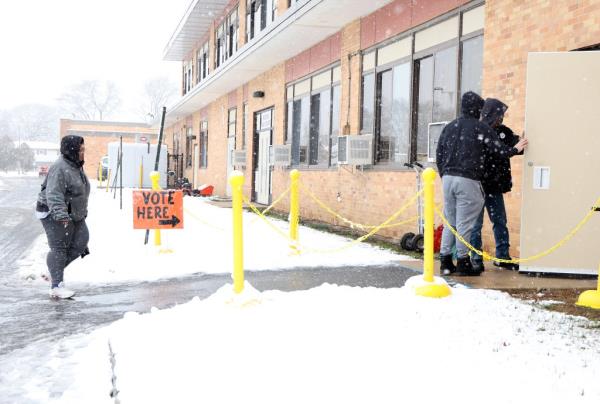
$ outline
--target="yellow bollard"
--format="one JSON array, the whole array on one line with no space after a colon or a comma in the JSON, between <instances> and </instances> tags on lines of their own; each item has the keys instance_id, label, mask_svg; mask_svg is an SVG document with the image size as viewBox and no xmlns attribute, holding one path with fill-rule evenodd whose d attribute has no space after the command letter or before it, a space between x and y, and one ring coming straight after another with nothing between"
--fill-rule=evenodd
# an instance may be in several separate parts
<instances>
[{"instance_id":1,"label":"yellow bollard","mask_svg":"<svg viewBox=\"0 0 600 404\"><path fill-rule=\"evenodd\" d=\"M160 173L156 171L152 171L150 174L150 178L152 182L152 189L155 190L160 190L159 179L160 181ZM155 246L160 246L161 244L161 238L160 229L155 229L154 232L154 242Z\"/></svg>"},{"instance_id":2,"label":"yellow bollard","mask_svg":"<svg viewBox=\"0 0 600 404\"><path fill-rule=\"evenodd\" d=\"M108 175L106 181L106 192L110 191L109 190L109 186L111 175L110 177L111 172L110 168L108 171Z\"/></svg>"},{"instance_id":3,"label":"yellow bollard","mask_svg":"<svg viewBox=\"0 0 600 404\"><path fill-rule=\"evenodd\" d=\"M143 187L143 160L140 165L139 178L139 188L142 189Z\"/></svg>"},{"instance_id":4,"label":"yellow bollard","mask_svg":"<svg viewBox=\"0 0 600 404\"><path fill-rule=\"evenodd\" d=\"M300 172L295 169L290 172L291 185L290 188L290 218L289 237L297 243L298 241L299 210L299 182ZM291 244L290 247L293 254L301 254L296 244Z\"/></svg>"},{"instance_id":5,"label":"yellow bollard","mask_svg":"<svg viewBox=\"0 0 600 404\"><path fill-rule=\"evenodd\" d=\"M424 270L422 280L413 280L415 293L418 295L426 297L437 297L437 298L449 296L451 292L450 288L444 280L440 278L434 278L434 197L435 190L434 185L436 174L432 168L426 168L422 175L423 180L424 198Z\"/></svg>"},{"instance_id":6,"label":"yellow bollard","mask_svg":"<svg viewBox=\"0 0 600 404\"><path fill-rule=\"evenodd\" d=\"M234 292L238 294L242 292L244 287L243 251L243 194L242 187L244 183L244 176L242 172L235 170L232 173L229 179L231 185L232 193L233 230L234 262L233 274L234 286Z\"/></svg>"},{"instance_id":7,"label":"yellow bollard","mask_svg":"<svg viewBox=\"0 0 600 404\"><path fill-rule=\"evenodd\" d=\"M596 309L600 309L600 267L599 265L598 274L598 279L597 290L588 290L582 293L579 297L576 305Z\"/></svg>"},{"instance_id":8,"label":"yellow bollard","mask_svg":"<svg viewBox=\"0 0 600 404\"><path fill-rule=\"evenodd\" d=\"M99 164L98 174L99 182L99 187L103 186L102 185L103 180L102 173L102 164Z\"/></svg>"}]
</instances>

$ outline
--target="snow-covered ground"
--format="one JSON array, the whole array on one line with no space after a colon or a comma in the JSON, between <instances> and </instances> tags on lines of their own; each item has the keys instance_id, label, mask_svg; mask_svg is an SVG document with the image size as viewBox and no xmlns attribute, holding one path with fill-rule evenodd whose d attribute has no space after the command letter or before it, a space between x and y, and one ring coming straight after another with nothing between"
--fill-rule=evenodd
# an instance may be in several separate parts
<instances>
[{"instance_id":1,"label":"snow-covered ground","mask_svg":"<svg viewBox=\"0 0 600 404\"><path fill-rule=\"evenodd\" d=\"M232 209L215 207L198 198L184 197L184 229L161 231L162 249L172 249L173 253L163 253L153 245L153 233L151 232L149 245L144 245L145 230L133 230L132 194L130 189L123 189L123 210L119 209L119 196L114 200L112 194L93 186L89 204L88 226L90 233L90 256L74 261L65 271L65 280L68 284L121 282L135 280L152 280L195 273L226 273L232 271ZM378 264L412 259L362 242L347 249L329 254L321 253L306 253L298 255L291 255L288 241L269 227L253 213L244 212L244 261L246 270L268 270L300 267L333 266ZM300 226L300 239L307 247L321 250L333 249L345 246L350 239ZM48 250L46 238L43 234L36 242L32 252L20 262L21 276L30 279L38 276L45 267L45 258ZM284 232L288 233L288 222L272 219L273 223Z\"/></svg>"},{"instance_id":2,"label":"snow-covered ground","mask_svg":"<svg viewBox=\"0 0 600 404\"><path fill-rule=\"evenodd\" d=\"M174 308L145 314L129 313L120 320L87 336L65 340L39 369L46 377L30 377L26 393L37 402L84 403L113 403L109 395L113 388L109 344L114 358L115 387L122 403L381 403L570 403L600 403L600 331L586 320L538 309L500 292L455 288L451 297L440 299L417 298L408 288L384 289L324 285L307 291L289 292L268 291L260 293L247 284L243 294L235 296L229 284L204 301L197 299ZM19 364L14 362L14 368L2 369L8 382L19 377Z\"/></svg>"}]
</instances>

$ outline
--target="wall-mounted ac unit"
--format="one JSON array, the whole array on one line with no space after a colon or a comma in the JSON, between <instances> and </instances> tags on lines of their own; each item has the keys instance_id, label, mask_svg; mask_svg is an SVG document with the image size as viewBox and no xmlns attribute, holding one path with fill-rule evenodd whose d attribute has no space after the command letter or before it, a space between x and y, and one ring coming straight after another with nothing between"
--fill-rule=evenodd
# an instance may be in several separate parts
<instances>
[{"instance_id":1,"label":"wall-mounted ac unit","mask_svg":"<svg viewBox=\"0 0 600 404\"><path fill-rule=\"evenodd\" d=\"M435 122L429 123L428 128L428 162L432 162L432 163L436 162L436 151L440 136L444 128L448 123L448 121L444 121L442 122Z\"/></svg>"},{"instance_id":2,"label":"wall-mounted ac unit","mask_svg":"<svg viewBox=\"0 0 600 404\"><path fill-rule=\"evenodd\" d=\"M358 135L338 136L338 164L351 165L369 165L373 164L373 134L367 134L363 135Z\"/></svg>"},{"instance_id":3,"label":"wall-mounted ac unit","mask_svg":"<svg viewBox=\"0 0 600 404\"><path fill-rule=\"evenodd\" d=\"M291 165L291 144L285 145L276 145L270 146L270 152L269 157L270 165L275 166L286 167Z\"/></svg>"},{"instance_id":4,"label":"wall-mounted ac unit","mask_svg":"<svg viewBox=\"0 0 600 404\"><path fill-rule=\"evenodd\" d=\"M245 167L246 165L246 150L233 150L232 153L232 165L235 166Z\"/></svg>"}]
</instances>

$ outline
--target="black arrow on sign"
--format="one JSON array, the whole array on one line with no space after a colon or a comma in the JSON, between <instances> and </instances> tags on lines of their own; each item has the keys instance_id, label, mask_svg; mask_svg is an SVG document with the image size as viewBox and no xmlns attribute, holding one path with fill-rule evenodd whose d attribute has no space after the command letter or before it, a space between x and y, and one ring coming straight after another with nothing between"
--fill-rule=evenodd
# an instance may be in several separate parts
<instances>
[{"instance_id":1,"label":"black arrow on sign","mask_svg":"<svg viewBox=\"0 0 600 404\"><path fill-rule=\"evenodd\" d=\"M172 215L172 218L167 220L160 220L159 223L161 225L172 225L172 227L175 227L181 221L174 215Z\"/></svg>"}]
</instances>

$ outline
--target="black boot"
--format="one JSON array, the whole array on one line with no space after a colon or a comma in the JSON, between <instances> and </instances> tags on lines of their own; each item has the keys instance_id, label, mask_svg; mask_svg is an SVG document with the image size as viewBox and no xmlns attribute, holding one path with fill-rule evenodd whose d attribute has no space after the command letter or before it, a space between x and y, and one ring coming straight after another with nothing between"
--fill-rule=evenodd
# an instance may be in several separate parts
<instances>
[{"instance_id":1,"label":"black boot","mask_svg":"<svg viewBox=\"0 0 600 404\"><path fill-rule=\"evenodd\" d=\"M468 256L462 258L458 258L457 263L456 271L456 275L461 276L478 276L481 274L481 270L474 269L471 263L470 257Z\"/></svg>"},{"instance_id":2,"label":"black boot","mask_svg":"<svg viewBox=\"0 0 600 404\"><path fill-rule=\"evenodd\" d=\"M519 264L515 263L510 263L498 262L494 261L494 266L504 269L508 270L519 271ZM507 260L511 260L511 258L506 258Z\"/></svg>"},{"instance_id":3,"label":"black boot","mask_svg":"<svg viewBox=\"0 0 600 404\"><path fill-rule=\"evenodd\" d=\"M446 276L450 275L456 272L456 268L454 264L452 259L452 255L440 255L439 260L440 258L440 271L441 275Z\"/></svg>"}]
</instances>

